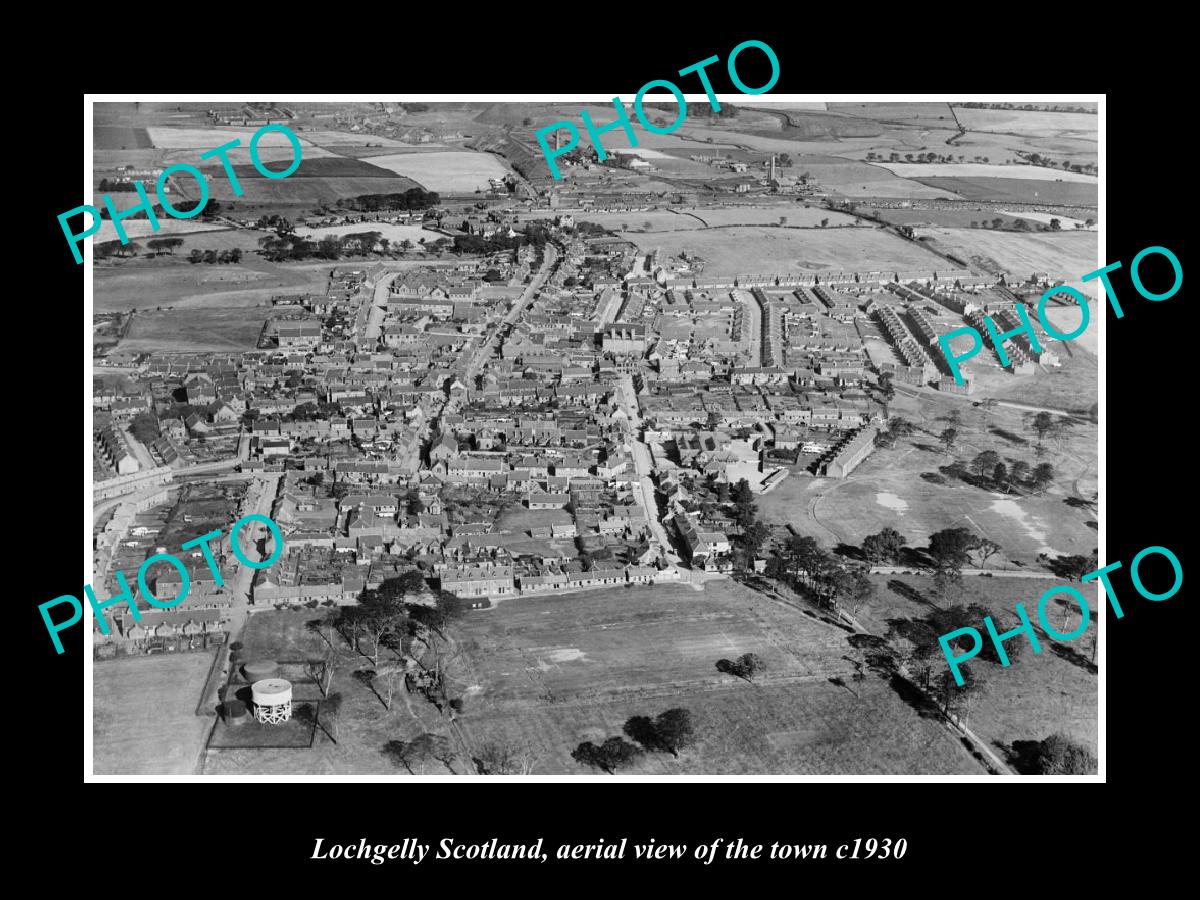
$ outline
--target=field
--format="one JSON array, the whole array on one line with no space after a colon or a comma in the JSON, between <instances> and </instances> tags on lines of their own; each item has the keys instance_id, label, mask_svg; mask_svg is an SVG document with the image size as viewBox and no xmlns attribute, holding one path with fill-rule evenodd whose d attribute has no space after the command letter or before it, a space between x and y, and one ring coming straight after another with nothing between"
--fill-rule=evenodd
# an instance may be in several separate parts
<instances>
[{"instance_id":1,"label":"field","mask_svg":"<svg viewBox=\"0 0 1200 900\"><path fill-rule=\"evenodd\" d=\"M785 206L751 206L728 208L680 208L673 210L654 210L631 212L602 212L580 211L575 213L576 220L590 222L618 232L626 225L633 230L642 230L644 223L649 222L651 232L696 231L710 227L738 225L776 225L781 217L787 218L787 227L818 227L821 219L828 219L831 225L852 224L855 217L819 208L793 204Z\"/></svg>"},{"instance_id":2,"label":"field","mask_svg":"<svg viewBox=\"0 0 1200 900\"><path fill-rule=\"evenodd\" d=\"M93 137L94 147L98 150L148 149L154 146L145 128L93 124Z\"/></svg>"},{"instance_id":3,"label":"field","mask_svg":"<svg viewBox=\"0 0 1200 900\"><path fill-rule=\"evenodd\" d=\"M193 265L182 261L160 258L149 262L133 261L113 266L95 266L94 271L94 311L98 313L151 308L159 306L187 307L247 307L268 305L273 293L323 292L329 267L306 269L295 267L281 268L255 259L240 265ZM224 246L220 240L231 232L201 232L194 239L188 236L183 252L189 252L193 241L197 247L218 249Z\"/></svg>"},{"instance_id":4,"label":"field","mask_svg":"<svg viewBox=\"0 0 1200 900\"><path fill-rule=\"evenodd\" d=\"M898 176L884 167L855 160L826 156L800 158L786 171L797 174L808 173L825 189L834 195L848 197L867 197L872 196L914 198L956 198L955 193Z\"/></svg>"},{"instance_id":5,"label":"field","mask_svg":"<svg viewBox=\"0 0 1200 900\"><path fill-rule=\"evenodd\" d=\"M503 178L509 170L499 157L490 154L461 151L447 151L426 153L401 153L370 157L372 164L413 180L429 190L443 192L468 193L480 188L487 189L489 178Z\"/></svg>"},{"instance_id":6,"label":"field","mask_svg":"<svg viewBox=\"0 0 1200 900\"><path fill-rule=\"evenodd\" d=\"M1089 667L1097 604L1103 602L1095 585L1082 588L1094 616L1088 632L1071 642L1060 642L1039 631L1040 654L1034 654L1029 646L1009 667L981 660L970 663L973 673L982 679L983 687L970 706L970 728L1004 758L1014 741L1039 740L1059 731L1095 750L1098 736L1097 676ZM1036 624L1037 599L1049 588L1063 583L1059 580L966 576L965 601L987 607L1000 631L1019 625L1014 603L1020 601ZM861 616L864 625L875 634L887 634L889 618L924 618L932 609L932 579L924 576L873 576L878 597ZM1078 624L1078 610L1064 629L1061 609L1053 600L1046 607L1052 626L1067 634ZM935 676L946 670L946 660L939 654L934 667ZM898 594L889 585L905 585ZM1015 639L1029 644L1027 637Z\"/></svg>"},{"instance_id":7,"label":"field","mask_svg":"<svg viewBox=\"0 0 1200 900\"><path fill-rule=\"evenodd\" d=\"M1095 231L1048 233L1020 233L975 229L922 228L917 230L918 237L933 237L940 247L965 261L993 271L998 268L1020 278L1026 278L1037 272L1047 272L1052 279L1059 278L1079 288L1083 287L1082 276L1103 264L1098 261L1098 237ZM1093 281L1084 292L1094 296L1095 289Z\"/></svg>"},{"instance_id":8,"label":"field","mask_svg":"<svg viewBox=\"0 0 1200 900\"><path fill-rule=\"evenodd\" d=\"M1088 495L1095 490L1098 439L1096 425L1074 424L1061 446L1048 441L1044 458L1035 455L1035 438L1024 423L1026 412L999 406L986 421L981 409L947 399L939 402L926 393L921 401L899 395L891 411L925 429L897 442L896 448L874 452L847 479L825 479L796 474L757 500L762 519L772 525L793 525L799 533L813 536L825 546L860 545L863 538L889 525L902 533L913 547L925 547L932 532L960 525L1000 543L1003 550L989 561L989 568L1036 567L1038 554L1086 554L1096 546L1096 533L1084 523L1096 514L1067 505L1066 498L1081 492ZM1056 471L1053 487L1041 496L1020 496L985 490L949 477L941 485L921 477L957 460L967 463L983 450L995 450L1007 465L1020 458L1032 466L1046 460ZM963 419L954 453L945 452L936 437L948 424L944 416L949 409L958 409ZM1013 385L1014 402L1026 402L1026 390ZM1088 406L1095 398L1094 385L1090 394L1084 394L1078 405ZM1071 402L1059 394L1056 405Z\"/></svg>"},{"instance_id":9,"label":"field","mask_svg":"<svg viewBox=\"0 0 1200 900\"><path fill-rule=\"evenodd\" d=\"M880 122L893 123L909 126L940 128L952 127L955 120L954 114L948 104L939 102L905 102L897 103L875 102L862 103L835 102L827 104L830 112L873 119Z\"/></svg>"},{"instance_id":10,"label":"field","mask_svg":"<svg viewBox=\"0 0 1200 900\"><path fill-rule=\"evenodd\" d=\"M196 160L186 160L196 164L200 153L217 147L235 140L240 140L241 144L229 152L229 158L234 164L249 160L249 139L260 129L254 128L208 128L152 126L146 129L155 148L167 150L196 150ZM265 163L281 160L290 161L293 157L293 148L287 136L279 131L265 133L256 146L260 159ZM298 135L302 149L302 160L334 155Z\"/></svg>"},{"instance_id":11,"label":"field","mask_svg":"<svg viewBox=\"0 0 1200 900\"><path fill-rule=\"evenodd\" d=\"M1067 133L1091 136L1094 140L1098 132L1099 116L1083 113L964 108L955 106L954 112L960 124L971 131L1010 133L1026 135L1050 136Z\"/></svg>"},{"instance_id":12,"label":"field","mask_svg":"<svg viewBox=\"0 0 1200 900\"><path fill-rule=\"evenodd\" d=\"M989 177L926 177L919 180L930 187L953 192L964 199L1089 206L1096 206L1098 202L1098 191L1096 183Z\"/></svg>"},{"instance_id":13,"label":"field","mask_svg":"<svg viewBox=\"0 0 1200 900\"><path fill-rule=\"evenodd\" d=\"M567 597L511 600L467 620L461 629L472 679L463 726L473 745L495 738L526 738L543 753L537 772L574 774L584 772L568 755L579 742L618 734L625 719L634 714L652 715L674 706L688 707L696 720L700 743L676 760L658 755L646 759L634 773L772 774L891 772L982 773L972 759L937 724L921 719L884 682L872 679L861 684L858 698L827 680L849 675L844 632L814 622L798 612L729 581L714 581L698 592L684 585L593 591ZM715 661L746 652L760 654L768 669L753 686L717 672Z\"/></svg>"},{"instance_id":14,"label":"field","mask_svg":"<svg viewBox=\"0 0 1200 900\"><path fill-rule=\"evenodd\" d=\"M300 226L295 229L295 234L318 239L327 235L344 235L369 231L379 232L386 239L393 243L398 243L406 239L418 244L420 240L432 241L445 236L414 226L408 226L377 222L367 222L358 224L315 228Z\"/></svg>"},{"instance_id":15,"label":"field","mask_svg":"<svg viewBox=\"0 0 1200 900\"><path fill-rule=\"evenodd\" d=\"M265 310L252 308L197 307L186 309L157 311L143 310L136 315L125 339L118 345L121 352L189 352L243 350L254 349L264 321L267 317Z\"/></svg>"},{"instance_id":16,"label":"field","mask_svg":"<svg viewBox=\"0 0 1200 900\"><path fill-rule=\"evenodd\" d=\"M698 254L706 260L704 275L756 272L835 271L916 270L946 268L945 261L916 244L875 229L788 229L748 227L742 228L656 234L627 233L622 235L644 250L660 249L673 256L683 250Z\"/></svg>"},{"instance_id":17,"label":"field","mask_svg":"<svg viewBox=\"0 0 1200 900\"><path fill-rule=\"evenodd\" d=\"M211 653L191 652L136 659L123 659L95 663L93 670L93 758L95 775L192 775L212 719L194 715L213 657Z\"/></svg>"},{"instance_id":18,"label":"field","mask_svg":"<svg viewBox=\"0 0 1200 900\"><path fill-rule=\"evenodd\" d=\"M879 165L902 177L911 178L943 177L964 178L996 178L1045 181L1097 185L1097 176L1040 166L1026 165L997 165L978 163L880 163Z\"/></svg>"}]
</instances>

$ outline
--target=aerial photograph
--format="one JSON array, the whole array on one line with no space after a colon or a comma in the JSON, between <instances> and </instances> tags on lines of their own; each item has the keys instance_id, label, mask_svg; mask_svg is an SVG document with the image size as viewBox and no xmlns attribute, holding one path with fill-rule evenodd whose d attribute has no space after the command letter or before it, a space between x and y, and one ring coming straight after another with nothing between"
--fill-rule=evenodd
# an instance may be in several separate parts
<instances>
[{"instance_id":1,"label":"aerial photograph","mask_svg":"<svg viewBox=\"0 0 1200 900\"><path fill-rule=\"evenodd\" d=\"M93 204L105 217L91 238L93 581L97 598L136 597L104 608L91 631L92 772L97 776L595 776L987 776L1096 774L1098 749L1097 621L1064 593L1024 632L997 643L983 625L1008 633L1055 586L1074 585L1098 566L1098 283L1101 190L1096 102L793 102L769 96L722 95L719 112L700 100L677 122L675 102L624 103L631 126L589 136L581 112L600 126L618 118L613 104L577 102L181 101L92 103ZM1082 308L1060 284L1086 296L1092 324L1071 340Z\"/></svg>"}]
</instances>

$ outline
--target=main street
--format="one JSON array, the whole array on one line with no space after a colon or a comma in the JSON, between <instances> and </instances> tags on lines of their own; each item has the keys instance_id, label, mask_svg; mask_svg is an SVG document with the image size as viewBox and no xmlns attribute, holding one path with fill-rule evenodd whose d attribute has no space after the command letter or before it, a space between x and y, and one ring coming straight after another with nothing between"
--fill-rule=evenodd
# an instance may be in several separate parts
<instances>
[{"instance_id":1,"label":"main street","mask_svg":"<svg viewBox=\"0 0 1200 900\"><path fill-rule=\"evenodd\" d=\"M659 518L654 486L651 476L653 469L652 460L648 447L640 438L641 426L640 412L631 375L622 375L618 380L618 402L628 418L629 428L629 442L638 479L632 483L640 498L640 502L658 542L668 562L674 565L681 565L681 560L674 550L664 527Z\"/></svg>"}]
</instances>

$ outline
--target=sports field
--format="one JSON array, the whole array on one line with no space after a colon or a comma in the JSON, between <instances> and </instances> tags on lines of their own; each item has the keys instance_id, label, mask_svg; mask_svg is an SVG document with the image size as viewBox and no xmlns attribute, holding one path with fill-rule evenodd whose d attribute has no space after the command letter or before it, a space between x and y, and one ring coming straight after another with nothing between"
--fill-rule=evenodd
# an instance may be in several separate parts
<instances>
[{"instance_id":1,"label":"sports field","mask_svg":"<svg viewBox=\"0 0 1200 900\"><path fill-rule=\"evenodd\" d=\"M192 775L213 719L194 715L213 657L212 653L190 652L141 658L121 659L95 663L93 670L93 754L95 775Z\"/></svg>"}]
</instances>

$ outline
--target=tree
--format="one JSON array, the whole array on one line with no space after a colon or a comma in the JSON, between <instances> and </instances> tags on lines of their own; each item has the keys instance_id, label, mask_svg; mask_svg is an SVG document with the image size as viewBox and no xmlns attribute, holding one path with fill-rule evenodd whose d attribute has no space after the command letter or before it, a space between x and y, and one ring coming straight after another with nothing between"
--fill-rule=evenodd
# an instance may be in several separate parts
<instances>
[{"instance_id":1,"label":"tree","mask_svg":"<svg viewBox=\"0 0 1200 900\"><path fill-rule=\"evenodd\" d=\"M684 708L672 708L658 715L653 723L661 746L677 758L681 749L695 740L694 728L690 711Z\"/></svg>"},{"instance_id":2,"label":"tree","mask_svg":"<svg viewBox=\"0 0 1200 900\"><path fill-rule=\"evenodd\" d=\"M614 774L615 770L629 765L641 752L637 746L619 735L609 738L598 746L589 741L582 742L571 755L579 764L599 768L609 774Z\"/></svg>"},{"instance_id":3,"label":"tree","mask_svg":"<svg viewBox=\"0 0 1200 900\"><path fill-rule=\"evenodd\" d=\"M1032 417L1030 424L1038 437L1038 446L1040 449L1045 437L1054 429L1054 420L1051 414L1045 411L1041 411Z\"/></svg>"},{"instance_id":4,"label":"tree","mask_svg":"<svg viewBox=\"0 0 1200 900\"><path fill-rule=\"evenodd\" d=\"M987 538L983 537L978 539L971 551L978 555L980 568L985 568L988 559L1003 549L999 544Z\"/></svg>"},{"instance_id":5,"label":"tree","mask_svg":"<svg viewBox=\"0 0 1200 900\"><path fill-rule=\"evenodd\" d=\"M969 560L968 554L977 544L978 538L967 529L962 526L940 530L931 536L928 550L938 568L962 568Z\"/></svg>"},{"instance_id":6,"label":"tree","mask_svg":"<svg viewBox=\"0 0 1200 900\"><path fill-rule=\"evenodd\" d=\"M941 602L948 605L957 598L961 598L963 587L961 568L953 566L943 566L936 570L933 581L935 594Z\"/></svg>"},{"instance_id":7,"label":"tree","mask_svg":"<svg viewBox=\"0 0 1200 900\"><path fill-rule=\"evenodd\" d=\"M189 263L195 264L204 261L204 252L197 248L194 248L189 255L188 259Z\"/></svg>"},{"instance_id":8,"label":"tree","mask_svg":"<svg viewBox=\"0 0 1200 900\"><path fill-rule=\"evenodd\" d=\"M972 461L970 465L972 470L981 477L991 473L995 467L1001 460L999 454L991 450L986 450L977 455Z\"/></svg>"},{"instance_id":9,"label":"tree","mask_svg":"<svg viewBox=\"0 0 1200 900\"><path fill-rule=\"evenodd\" d=\"M826 228L830 220L827 218L822 218L820 222L820 228Z\"/></svg>"},{"instance_id":10,"label":"tree","mask_svg":"<svg viewBox=\"0 0 1200 900\"><path fill-rule=\"evenodd\" d=\"M329 649L323 658L307 661L305 665L305 671L317 686L323 696L327 696L336 670L338 661L335 654Z\"/></svg>"},{"instance_id":11,"label":"tree","mask_svg":"<svg viewBox=\"0 0 1200 900\"><path fill-rule=\"evenodd\" d=\"M962 662L958 667L960 676L964 683L959 687L949 667L943 671L938 682L938 696L945 713L961 719L966 722L969 715L970 702L981 687L982 683L968 664Z\"/></svg>"},{"instance_id":12,"label":"tree","mask_svg":"<svg viewBox=\"0 0 1200 900\"><path fill-rule=\"evenodd\" d=\"M381 751L385 757L398 766L402 766L411 774L415 774L411 765L432 759L441 762L452 774L456 774L451 764L454 756L450 742L446 737L425 732L410 741L391 740L386 743Z\"/></svg>"},{"instance_id":13,"label":"tree","mask_svg":"<svg viewBox=\"0 0 1200 900\"><path fill-rule=\"evenodd\" d=\"M1034 468L1032 475L1032 479L1035 486L1039 491L1044 491L1052 482L1054 475L1054 467L1049 463L1041 463Z\"/></svg>"},{"instance_id":14,"label":"tree","mask_svg":"<svg viewBox=\"0 0 1200 900\"><path fill-rule=\"evenodd\" d=\"M905 537L891 527L885 527L881 532L867 536L863 541L861 548L864 555L869 561L877 563L882 562L895 563L907 541Z\"/></svg>"},{"instance_id":15,"label":"tree","mask_svg":"<svg viewBox=\"0 0 1200 900\"><path fill-rule=\"evenodd\" d=\"M143 411L136 414L132 419L129 430L140 443L148 444L159 438L161 434L157 418L152 412Z\"/></svg>"},{"instance_id":16,"label":"tree","mask_svg":"<svg viewBox=\"0 0 1200 900\"><path fill-rule=\"evenodd\" d=\"M1055 734L1040 742L1033 753L1032 766L1035 774L1052 775L1084 775L1095 774L1097 770L1097 759L1087 748L1061 734Z\"/></svg>"},{"instance_id":17,"label":"tree","mask_svg":"<svg viewBox=\"0 0 1200 900\"><path fill-rule=\"evenodd\" d=\"M896 391L893 382L893 377L892 373L884 372L879 377L879 387L881 394L884 410L884 418L888 419L888 404L894 399Z\"/></svg>"},{"instance_id":18,"label":"tree","mask_svg":"<svg viewBox=\"0 0 1200 900\"><path fill-rule=\"evenodd\" d=\"M856 567L852 570L841 570L832 578L832 597L839 604L849 606L852 615L856 615L861 608L872 598L875 592L875 586L870 580L866 570L860 567Z\"/></svg>"},{"instance_id":19,"label":"tree","mask_svg":"<svg viewBox=\"0 0 1200 900\"><path fill-rule=\"evenodd\" d=\"M1012 484L1021 485L1026 481L1030 473L1030 467L1028 463L1022 460L1017 460L1013 462L1009 471L1009 482Z\"/></svg>"},{"instance_id":20,"label":"tree","mask_svg":"<svg viewBox=\"0 0 1200 900\"><path fill-rule=\"evenodd\" d=\"M958 435L957 430L953 428L945 428L938 437L947 452L951 452Z\"/></svg>"},{"instance_id":21,"label":"tree","mask_svg":"<svg viewBox=\"0 0 1200 900\"><path fill-rule=\"evenodd\" d=\"M734 660L722 659L717 662L716 666L719 671L737 676L753 683L754 676L764 670L764 665L761 659L755 653L746 653Z\"/></svg>"},{"instance_id":22,"label":"tree","mask_svg":"<svg viewBox=\"0 0 1200 900\"><path fill-rule=\"evenodd\" d=\"M480 775L528 775L532 773L541 756L526 739L516 742L498 740L487 742L481 746L474 761Z\"/></svg>"},{"instance_id":23,"label":"tree","mask_svg":"<svg viewBox=\"0 0 1200 900\"><path fill-rule=\"evenodd\" d=\"M992 480L995 485L1003 488L1008 494L1008 481L1009 477L1007 468L1003 462L998 462L992 472Z\"/></svg>"},{"instance_id":24,"label":"tree","mask_svg":"<svg viewBox=\"0 0 1200 900\"><path fill-rule=\"evenodd\" d=\"M1057 218L1051 218L1049 225L1050 225L1050 230L1057 231L1061 230L1061 220Z\"/></svg>"}]
</instances>

